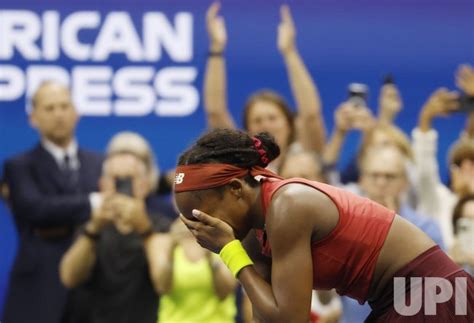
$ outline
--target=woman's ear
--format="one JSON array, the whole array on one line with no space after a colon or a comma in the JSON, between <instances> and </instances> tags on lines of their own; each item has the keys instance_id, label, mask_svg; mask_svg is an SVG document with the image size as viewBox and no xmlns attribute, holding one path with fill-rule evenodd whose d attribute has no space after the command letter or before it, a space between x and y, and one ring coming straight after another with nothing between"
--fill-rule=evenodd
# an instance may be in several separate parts
<instances>
[{"instance_id":1,"label":"woman's ear","mask_svg":"<svg viewBox=\"0 0 474 323\"><path fill-rule=\"evenodd\" d=\"M235 178L229 182L230 192L235 196L239 198L242 198L243 192L243 188L244 184L243 180Z\"/></svg>"}]
</instances>

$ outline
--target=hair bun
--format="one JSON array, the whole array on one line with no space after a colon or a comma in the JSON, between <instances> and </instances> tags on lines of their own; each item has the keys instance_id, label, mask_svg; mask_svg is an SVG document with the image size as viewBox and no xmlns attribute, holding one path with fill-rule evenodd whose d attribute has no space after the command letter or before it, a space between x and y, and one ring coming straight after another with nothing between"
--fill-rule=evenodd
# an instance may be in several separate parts
<instances>
[{"instance_id":1,"label":"hair bun","mask_svg":"<svg viewBox=\"0 0 474 323\"><path fill-rule=\"evenodd\" d=\"M261 132L254 136L255 139L259 139L261 147L257 147L257 145L255 145L256 150L260 153L260 159L257 165L262 167L266 167L269 163L277 158L280 154L280 149L273 136L266 132Z\"/></svg>"}]
</instances>

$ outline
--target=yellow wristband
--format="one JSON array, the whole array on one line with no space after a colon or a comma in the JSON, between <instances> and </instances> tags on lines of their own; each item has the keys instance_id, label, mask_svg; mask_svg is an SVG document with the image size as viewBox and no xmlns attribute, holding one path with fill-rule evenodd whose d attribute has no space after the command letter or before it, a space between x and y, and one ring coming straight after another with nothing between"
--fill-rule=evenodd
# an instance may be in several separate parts
<instances>
[{"instance_id":1,"label":"yellow wristband","mask_svg":"<svg viewBox=\"0 0 474 323\"><path fill-rule=\"evenodd\" d=\"M219 254L222 260L230 270L235 278L238 274L245 266L253 265L252 261L243 247L240 241L236 239L226 244L221 250Z\"/></svg>"}]
</instances>

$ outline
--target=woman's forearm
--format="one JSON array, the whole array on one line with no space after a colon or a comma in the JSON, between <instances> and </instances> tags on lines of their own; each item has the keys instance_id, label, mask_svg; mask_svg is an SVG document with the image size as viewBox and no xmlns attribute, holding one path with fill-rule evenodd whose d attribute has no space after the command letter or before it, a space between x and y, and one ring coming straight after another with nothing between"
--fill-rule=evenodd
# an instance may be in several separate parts
<instances>
[{"instance_id":1,"label":"woman's forearm","mask_svg":"<svg viewBox=\"0 0 474 323\"><path fill-rule=\"evenodd\" d=\"M298 139L305 149L321 152L325 144L326 136L326 132L324 122L321 113L321 102L317 88L302 59L296 49L294 49L284 54L284 59L288 75L291 88L297 105L299 122L297 132L299 137Z\"/></svg>"},{"instance_id":2,"label":"woman's forearm","mask_svg":"<svg viewBox=\"0 0 474 323\"><path fill-rule=\"evenodd\" d=\"M280 312L270 284L262 278L252 265L242 269L238 275L238 279L242 285L250 300L254 311L253 316L265 322L286 322L283 316Z\"/></svg>"},{"instance_id":3,"label":"woman's forearm","mask_svg":"<svg viewBox=\"0 0 474 323\"><path fill-rule=\"evenodd\" d=\"M88 237L80 235L76 240L63 257L60 264L60 277L62 284L68 288L75 288L87 280L91 273L96 261L96 252L95 241L94 241Z\"/></svg>"},{"instance_id":4,"label":"woman's forearm","mask_svg":"<svg viewBox=\"0 0 474 323\"><path fill-rule=\"evenodd\" d=\"M227 99L225 60L222 55L213 55L208 58L204 80L204 105L207 116L208 126L210 128L235 128L234 122L228 110Z\"/></svg>"},{"instance_id":5,"label":"woman's forearm","mask_svg":"<svg viewBox=\"0 0 474 323\"><path fill-rule=\"evenodd\" d=\"M210 261L210 264L212 272L214 289L219 299L223 300L231 293L235 290L236 285L236 281L227 267L217 258Z\"/></svg>"},{"instance_id":6,"label":"woman's forearm","mask_svg":"<svg viewBox=\"0 0 474 323\"><path fill-rule=\"evenodd\" d=\"M164 294L169 292L172 288L173 270L173 265L174 259L173 255L174 247L172 240L168 234L162 234L156 233L144 240L144 243L145 252L148 262L151 279L155 290L159 294Z\"/></svg>"},{"instance_id":7,"label":"woman's forearm","mask_svg":"<svg viewBox=\"0 0 474 323\"><path fill-rule=\"evenodd\" d=\"M326 165L333 165L337 163L339 159L340 153L341 150L344 143L345 137L346 136L344 131L335 130L329 141L326 146L323 153L323 160Z\"/></svg>"}]
</instances>

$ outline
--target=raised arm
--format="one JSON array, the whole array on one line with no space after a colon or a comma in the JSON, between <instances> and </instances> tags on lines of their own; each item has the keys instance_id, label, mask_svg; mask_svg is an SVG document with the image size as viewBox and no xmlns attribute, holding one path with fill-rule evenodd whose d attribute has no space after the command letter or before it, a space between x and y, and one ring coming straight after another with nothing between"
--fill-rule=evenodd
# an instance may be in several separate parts
<instances>
[{"instance_id":1,"label":"raised arm","mask_svg":"<svg viewBox=\"0 0 474 323\"><path fill-rule=\"evenodd\" d=\"M423 132L429 132L432 128L432 123L435 118L441 116L446 116L450 113L458 109L458 104L456 101L459 95L455 92L450 92L444 88L440 88L433 93L425 104L421 110L419 117L418 124L418 129Z\"/></svg>"},{"instance_id":2,"label":"raised arm","mask_svg":"<svg viewBox=\"0 0 474 323\"><path fill-rule=\"evenodd\" d=\"M226 69L224 55L224 51L227 40L226 30L224 20L218 13L220 6L219 2L215 2L208 8L206 19L207 28L210 44L209 54L204 79L204 106L207 116L208 128L235 128L235 123L228 109L227 100L227 90Z\"/></svg>"},{"instance_id":3,"label":"raised arm","mask_svg":"<svg viewBox=\"0 0 474 323\"><path fill-rule=\"evenodd\" d=\"M332 166L337 164L345 139L346 135L349 130L356 129L366 133L373 129L376 123L370 111L367 107L355 106L349 102L345 102L337 108L334 114L334 129L330 139L324 150L323 159L325 165Z\"/></svg>"},{"instance_id":4,"label":"raised arm","mask_svg":"<svg viewBox=\"0 0 474 323\"><path fill-rule=\"evenodd\" d=\"M452 233L450 221L447 214L439 212L443 209L439 204L451 195L450 191L442 184L439 172L439 167L437 159L438 139L438 133L432 127L432 122L435 117L446 115L451 111L457 108L456 98L457 94L441 88L435 91L426 102L422 108L419 115L418 126L412 132L412 137L413 141L412 146L417 174L416 181L414 185L418 200L417 206L417 210L422 213L433 217L440 223L445 243L450 246L452 238Z\"/></svg>"},{"instance_id":5,"label":"raised arm","mask_svg":"<svg viewBox=\"0 0 474 323\"><path fill-rule=\"evenodd\" d=\"M343 103L338 107L334 113L334 128L331 136L324 150L323 156L323 160L325 165L333 166L337 164L346 136L347 132L351 129L351 125L352 121L351 118L352 110L354 109L351 105L347 103Z\"/></svg>"},{"instance_id":6,"label":"raised arm","mask_svg":"<svg viewBox=\"0 0 474 323\"><path fill-rule=\"evenodd\" d=\"M382 124L393 124L396 117L402 108L403 104L401 98L398 88L393 84L385 84L381 89L379 97L379 105L378 122Z\"/></svg>"},{"instance_id":7,"label":"raised arm","mask_svg":"<svg viewBox=\"0 0 474 323\"><path fill-rule=\"evenodd\" d=\"M434 209L430 211L430 207L435 207L432 202L436 200L436 188L441 182L438 166L437 156L437 132L432 127L433 118L446 115L457 108L456 98L457 94L442 88L435 91L429 98L423 106L420 112L417 127L412 131L413 143L413 149L418 175L417 192L420 196L420 206L426 214L433 214Z\"/></svg>"},{"instance_id":8,"label":"raised arm","mask_svg":"<svg viewBox=\"0 0 474 323\"><path fill-rule=\"evenodd\" d=\"M298 111L297 119L295 121L297 140L302 144L305 149L315 151L321 153L324 147L326 139L326 131L324 121L321 112L321 102L317 88L300 55L296 47L295 41L296 31L289 8L285 5L281 7L281 21L278 27L278 47L283 57L287 71L292 92L296 102Z\"/></svg>"}]
</instances>

